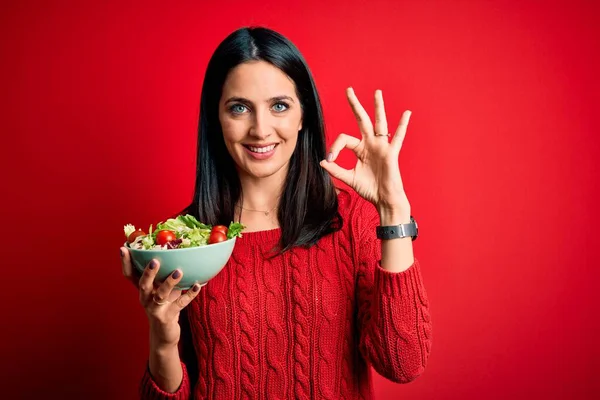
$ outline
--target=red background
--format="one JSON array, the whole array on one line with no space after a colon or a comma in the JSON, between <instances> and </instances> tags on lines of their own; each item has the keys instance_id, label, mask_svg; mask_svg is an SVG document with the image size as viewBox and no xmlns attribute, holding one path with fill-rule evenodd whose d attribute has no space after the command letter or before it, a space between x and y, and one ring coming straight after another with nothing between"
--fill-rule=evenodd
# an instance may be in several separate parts
<instances>
[{"instance_id":1,"label":"red background","mask_svg":"<svg viewBox=\"0 0 600 400\"><path fill-rule=\"evenodd\" d=\"M343 90L351 84L371 114L373 90L382 88L391 126L395 127L404 108L414 111L400 162L410 201L421 228L421 238L415 244L430 298L434 340L428 369L416 382L401 387L376 377L377 399L588 399L600 395L598 333L598 167L599 133L596 112L599 104L599 7L593 2L446 1L210 2L44 2L23 1L3 2L0 23L2 94L2 177L5 182L3 220L8 236L4 238L1 329L2 398L32 398L49 392L66 398L133 399L147 355L147 323L133 288L122 278L118 252L124 223L147 226L182 208L190 201L193 189L198 102L205 67L214 48L229 33L242 25L259 24L279 30L298 45L311 66L323 101L330 143L339 132L358 133ZM350 166L353 158L346 153L342 164Z\"/></svg>"}]
</instances>

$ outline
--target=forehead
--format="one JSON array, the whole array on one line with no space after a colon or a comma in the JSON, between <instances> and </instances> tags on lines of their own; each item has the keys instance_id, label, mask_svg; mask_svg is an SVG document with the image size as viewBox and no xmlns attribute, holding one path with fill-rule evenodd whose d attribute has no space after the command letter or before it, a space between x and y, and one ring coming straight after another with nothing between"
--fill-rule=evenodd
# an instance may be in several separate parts
<instances>
[{"instance_id":1,"label":"forehead","mask_svg":"<svg viewBox=\"0 0 600 400\"><path fill-rule=\"evenodd\" d=\"M224 84L223 91L223 96L238 96L247 98L266 99L276 96L285 95L296 97L295 92L295 83L284 72L271 64L264 61L253 61L240 64L231 70Z\"/></svg>"}]
</instances>

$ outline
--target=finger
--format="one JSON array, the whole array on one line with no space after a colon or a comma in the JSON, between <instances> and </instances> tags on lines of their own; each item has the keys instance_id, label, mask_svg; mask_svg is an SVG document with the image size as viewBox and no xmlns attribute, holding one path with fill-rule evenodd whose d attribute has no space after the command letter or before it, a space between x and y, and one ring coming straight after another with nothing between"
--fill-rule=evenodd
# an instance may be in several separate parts
<instances>
[{"instance_id":1,"label":"finger","mask_svg":"<svg viewBox=\"0 0 600 400\"><path fill-rule=\"evenodd\" d=\"M377 89L375 92L375 127L374 129L375 133L382 135L386 135L389 133L388 130L387 122L382 91Z\"/></svg>"},{"instance_id":2,"label":"finger","mask_svg":"<svg viewBox=\"0 0 600 400\"><path fill-rule=\"evenodd\" d=\"M400 151L407 131L407 129L411 114L411 110L406 110L403 114L399 125L392 139L391 144L396 150Z\"/></svg>"},{"instance_id":3,"label":"finger","mask_svg":"<svg viewBox=\"0 0 600 400\"><path fill-rule=\"evenodd\" d=\"M347 88L347 97L351 107L359 125L359 127L363 136L373 136L373 126L371 121L367 113L362 106L359 101L352 88Z\"/></svg>"},{"instance_id":4,"label":"finger","mask_svg":"<svg viewBox=\"0 0 600 400\"><path fill-rule=\"evenodd\" d=\"M153 259L146 267L143 272L141 277L138 283L139 291L139 295L141 304L145 306L148 302L154 288L154 281L157 273L160 267L159 260Z\"/></svg>"},{"instance_id":5,"label":"finger","mask_svg":"<svg viewBox=\"0 0 600 400\"><path fill-rule=\"evenodd\" d=\"M339 135L331 146L327 158L327 162L332 162L336 160L340 153L345 147L357 153L358 147L360 146L361 140L355 137L343 133Z\"/></svg>"},{"instance_id":6,"label":"finger","mask_svg":"<svg viewBox=\"0 0 600 400\"><path fill-rule=\"evenodd\" d=\"M138 270L133 266L129 251L126 247L121 247L120 250L121 255L122 271L124 276L137 288L138 286L138 282L140 278L140 274Z\"/></svg>"},{"instance_id":7,"label":"finger","mask_svg":"<svg viewBox=\"0 0 600 400\"><path fill-rule=\"evenodd\" d=\"M348 170L341 167L334 162L328 162L323 159L320 164L331 176L341 181L350 186L352 186L354 174L354 170Z\"/></svg>"},{"instance_id":8,"label":"finger","mask_svg":"<svg viewBox=\"0 0 600 400\"><path fill-rule=\"evenodd\" d=\"M162 302L169 299L170 294L177 283L182 279L183 275L182 271L180 269L176 269L175 271L168 276L165 280L158 288L153 296L156 302Z\"/></svg>"},{"instance_id":9,"label":"finger","mask_svg":"<svg viewBox=\"0 0 600 400\"><path fill-rule=\"evenodd\" d=\"M196 283L185 294L178 297L176 301L174 303L176 307L180 310L181 310L191 303L192 300L199 294L201 289L203 285Z\"/></svg>"}]
</instances>

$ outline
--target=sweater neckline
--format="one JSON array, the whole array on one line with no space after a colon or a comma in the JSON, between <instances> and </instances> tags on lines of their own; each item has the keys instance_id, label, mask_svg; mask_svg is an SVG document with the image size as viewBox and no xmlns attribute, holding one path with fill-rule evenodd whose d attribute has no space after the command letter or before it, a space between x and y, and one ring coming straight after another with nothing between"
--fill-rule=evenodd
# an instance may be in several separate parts
<instances>
[{"instance_id":1,"label":"sweater neckline","mask_svg":"<svg viewBox=\"0 0 600 400\"><path fill-rule=\"evenodd\" d=\"M281 236L281 228L275 228L273 229L265 230L249 232L242 232L242 237L237 239L245 243L253 245L265 244L265 243L269 244L278 242Z\"/></svg>"}]
</instances>

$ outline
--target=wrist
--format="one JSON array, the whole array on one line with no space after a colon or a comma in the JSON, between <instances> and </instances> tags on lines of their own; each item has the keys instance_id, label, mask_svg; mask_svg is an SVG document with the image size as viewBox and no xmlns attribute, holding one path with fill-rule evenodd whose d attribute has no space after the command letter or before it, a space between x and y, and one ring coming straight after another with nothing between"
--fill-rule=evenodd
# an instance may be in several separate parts
<instances>
[{"instance_id":1,"label":"wrist","mask_svg":"<svg viewBox=\"0 0 600 400\"><path fill-rule=\"evenodd\" d=\"M151 340L150 347L150 352L156 356L161 359L170 357L174 354L179 354L178 343L162 343Z\"/></svg>"},{"instance_id":2,"label":"wrist","mask_svg":"<svg viewBox=\"0 0 600 400\"><path fill-rule=\"evenodd\" d=\"M404 194L403 196L395 198L393 202L382 200L375 205L380 217L380 224L383 226L389 226L410 223L411 210L410 203Z\"/></svg>"},{"instance_id":3,"label":"wrist","mask_svg":"<svg viewBox=\"0 0 600 400\"><path fill-rule=\"evenodd\" d=\"M150 339L149 341L151 350L154 350L163 353L169 353L173 348L177 349L179 340L178 334L171 332L165 333L164 329L154 329L150 328Z\"/></svg>"},{"instance_id":4,"label":"wrist","mask_svg":"<svg viewBox=\"0 0 600 400\"><path fill-rule=\"evenodd\" d=\"M150 340L150 344L151 348L158 350L169 350L173 348L177 348L179 342L175 341L165 341L158 338L155 338L151 336Z\"/></svg>"},{"instance_id":5,"label":"wrist","mask_svg":"<svg viewBox=\"0 0 600 400\"><path fill-rule=\"evenodd\" d=\"M381 226L393 226L397 225L410 223L410 209L406 208L402 209L388 209L383 208L379 209L380 223Z\"/></svg>"}]
</instances>

